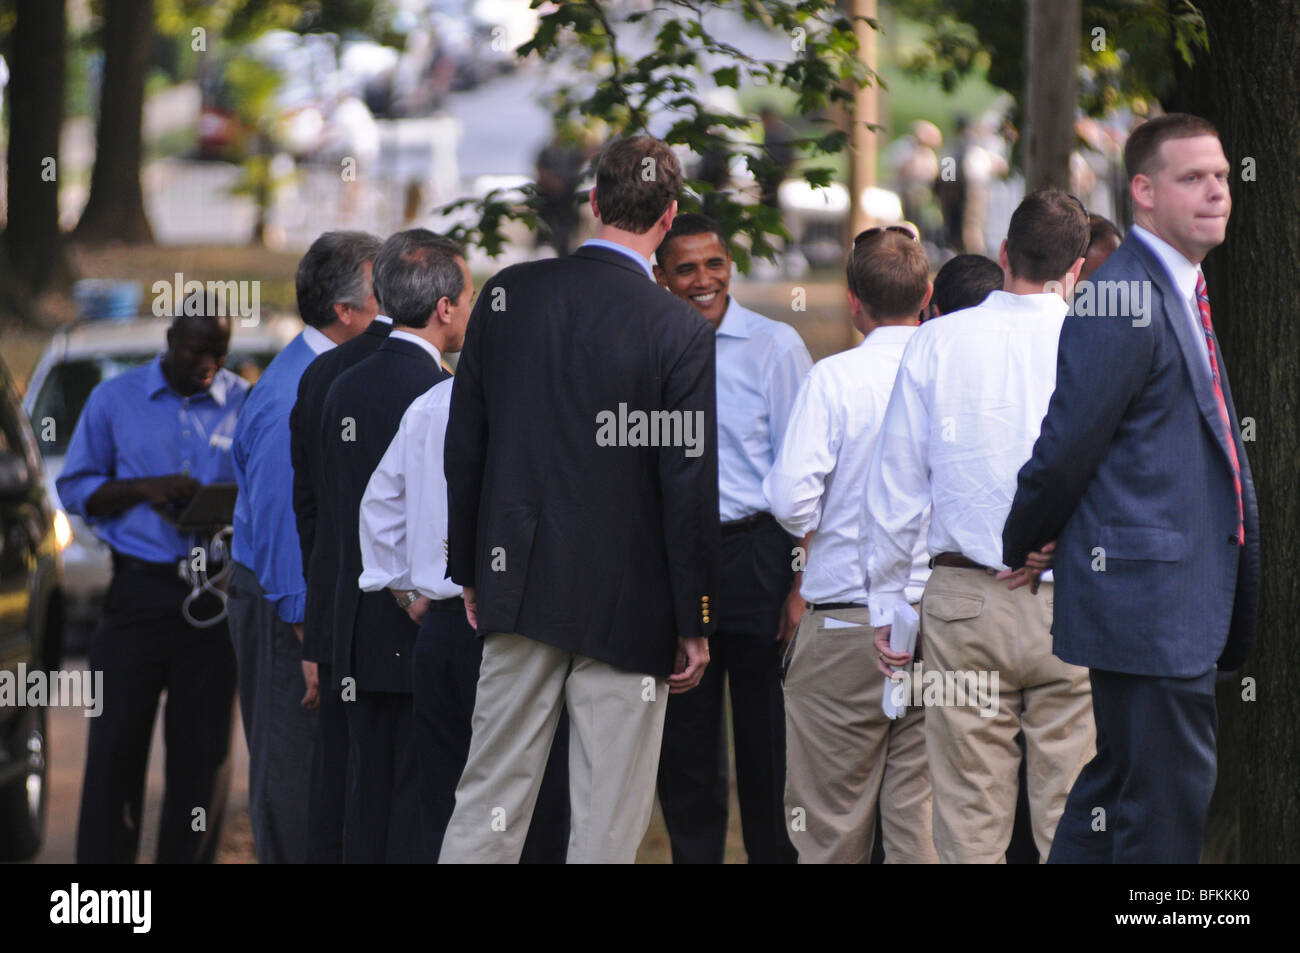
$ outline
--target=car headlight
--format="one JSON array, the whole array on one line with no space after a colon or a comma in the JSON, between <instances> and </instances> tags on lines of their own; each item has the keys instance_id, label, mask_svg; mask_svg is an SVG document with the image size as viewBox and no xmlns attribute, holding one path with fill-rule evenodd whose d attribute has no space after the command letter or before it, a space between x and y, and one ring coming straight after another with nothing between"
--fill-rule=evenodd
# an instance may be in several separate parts
<instances>
[{"instance_id":1,"label":"car headlight","mask_svg":"<svg viewBox=\"0 0 1300 953\"><path fill-rule=\"evenodd\" d=\"M60 508L55 511L53 522L53 528L57 547L60 552L64 551L72 543L74 536L71 524L64 510Z\"/></svg>"}]
</instances>

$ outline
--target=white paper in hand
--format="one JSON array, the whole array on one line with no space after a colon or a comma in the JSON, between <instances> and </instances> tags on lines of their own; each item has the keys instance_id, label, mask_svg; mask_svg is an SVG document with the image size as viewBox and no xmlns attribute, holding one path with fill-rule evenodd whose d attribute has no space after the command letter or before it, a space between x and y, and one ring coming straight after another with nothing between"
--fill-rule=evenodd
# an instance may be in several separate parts
<instances>
[{"instance_id":1,"label":"white paper in hand","mask_svg":"<svg viewBox=\"0 0 1300 953\"><path fill-rule=\"evenodd\" d=\"M919 617L910 605L903 604L895 610L891 626L890 647L894 652L912 655L915 651L920 622ZM896 719L906 711L910 680L901 680L896 682L886 678L882 709L888 718Z\"/></svg>"}]
</instances>

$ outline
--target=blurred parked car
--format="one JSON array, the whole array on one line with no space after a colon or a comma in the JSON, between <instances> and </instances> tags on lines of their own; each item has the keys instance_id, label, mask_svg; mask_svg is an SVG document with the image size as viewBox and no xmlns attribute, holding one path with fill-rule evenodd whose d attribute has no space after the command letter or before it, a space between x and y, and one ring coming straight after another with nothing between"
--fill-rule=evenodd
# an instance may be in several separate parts
<instances>
[{"instance_id":1,"label":"blurred parked car","mask_svg":"<svg viewBox=\"0 0 1300 953\"><path fill-rule=\"evenodd\" d=\"M27 860L37 853L43 841L46 817L46 765L48 761L45 704L19 705L26 693L17 686L30 682L25 673L38 670L53 672L60 667L64 610L61 550L70 540L69 522L47 491L39 447L4 366L0 362L0 673L15 691L12 703L0 704L0 861Z\"/></svg>"},{"instance_id":2,"label":"blurred parked car","mask_svg":"<svg viewBox=\"0 0 1300 953\"><path fill-rule=\"evenodd\" d=\"M146 364L165 348L165 335L171 319L147 317L130 320L83 321L55 334L33 372L23 404L37 438L36 443L44 459L45 481L52 499L58 500L55 482L62 469L69 442L91 390L100 383L134 367ZM78 516L67 516L72 536L63 555L66 579L65 596L69 651L84 650L89 632L96 623L111 574L110 551ZM273 357L303 328L298 317L264 318L257 327L243 328L239 319L233 320L231 346L226 368L254 382Z\"/></svg>"}]
</instances>

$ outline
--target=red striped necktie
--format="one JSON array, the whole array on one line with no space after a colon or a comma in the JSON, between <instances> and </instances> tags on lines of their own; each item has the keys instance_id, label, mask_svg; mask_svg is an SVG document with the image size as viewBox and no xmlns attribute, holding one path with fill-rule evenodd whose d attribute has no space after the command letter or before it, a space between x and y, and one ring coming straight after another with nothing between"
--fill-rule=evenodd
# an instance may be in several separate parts
<instances>
[{"instance_id":1,"label":"red striped necktie","mask_svg":"<svg viewBox=\"0 0 1300 953\"><path fill-rule=\"evenodd\" d=\"M1239 544L1244 545L1244 513L1240 463L1235 442L1233 428L1228 414L1220 376L1206 283L1203 275L1198 268L1197 276L1196 293L1200 316L1206 340L1214 390L1219 414L1225 429L1225 434L1233 469L1239 519L1237 538Z\"/></svg>"}]
</instances>

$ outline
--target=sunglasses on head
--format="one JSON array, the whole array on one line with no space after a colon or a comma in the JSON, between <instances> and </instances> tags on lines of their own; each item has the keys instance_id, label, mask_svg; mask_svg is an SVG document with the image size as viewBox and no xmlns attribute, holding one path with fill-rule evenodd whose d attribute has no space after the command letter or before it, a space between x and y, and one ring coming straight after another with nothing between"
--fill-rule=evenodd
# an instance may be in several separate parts
<instances>
[{"instance_id":1,"label":"sunglasses on head","mask_svg":"<svg viewBox=\"0 0 1300 953\"><path fill-rule=\"evenodd\" d=\"M903 234L907 236L914 241L919 241L918 237L912 229L903 225L890 225L886 226L878 226L866 229L859 233L853 240L853 248L857 248L861 242L878 233L887 232L895 232Z\"/></svg>"}]
</instances>

